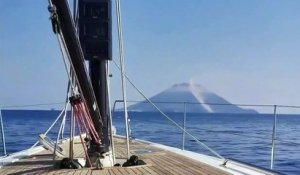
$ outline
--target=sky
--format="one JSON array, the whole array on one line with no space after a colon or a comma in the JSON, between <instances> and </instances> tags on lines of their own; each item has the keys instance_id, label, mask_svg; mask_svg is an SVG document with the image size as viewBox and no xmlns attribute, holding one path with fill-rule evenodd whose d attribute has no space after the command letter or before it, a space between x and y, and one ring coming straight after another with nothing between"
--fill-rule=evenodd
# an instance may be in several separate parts
<instances>
[{"instance_id":1,"label":"sky","mask_svg":"<svg viewBox=\"0 0 300 175\"><path fill-rule=\"evenodd\" d=\"M158 0L122 0L122 12L126 73L131 79L149 98L176 83L194 81L228 100L232 103L265 104L300 105L300 82L298 77L300 73L299 67L300 63L300 1L264 0L189 0L185 1L179 0L166 1ZM52 31L47 8L47 0L0 0L0 107L15 105L63 102L66 94L67 76L55 36ZM120 86L120 74L115 66L111 63L111 95L112 101L122 98ZM118 62L118 53L116 33L116 23L113 21L113 58ZM143 100L128 83L128 100ZM115 21L115 14L113 10L113 18Z\"/></svg>"}]
</instances>

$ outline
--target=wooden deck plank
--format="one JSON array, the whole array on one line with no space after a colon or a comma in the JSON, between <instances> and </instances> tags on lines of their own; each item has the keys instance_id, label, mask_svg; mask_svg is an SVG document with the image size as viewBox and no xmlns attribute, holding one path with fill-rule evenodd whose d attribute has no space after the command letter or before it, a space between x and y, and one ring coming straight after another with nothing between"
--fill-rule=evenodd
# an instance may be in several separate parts
<instances>
[{"instance_id":1,"label":"wooden deck plank","mask_svg":"<svg viewBox=\"0 0 300 175\"><path fill-rule=\"evenodd\" d=\"M205 175L212 174L220 174L221 170L220 170L216 168L213 169L209 166L208 165L199 163L200 164L195 164L191 163L193 162L192 160L188 162L190 163L189 166L186 166L185 164L185 168L188 169L195 171L196 175L197 173L201 173ZM174 159L176 159L175 157Z\"/></svg>"},{"instance_id":2,"label":"wooden deck plank","mask_svg":"<svg viewBox=\"0 0 300 175\"><path fill-rule=\"evenodd\" d=\"M93 170L93 168L90 172L91 175L110 175L109 170L108 169L98 170Z\"/></svg>"},{"instance_id":3,"label":"wooden deck plank","mask_svg":"<svg viewBox=\"0 0 300 175\"><path fill-rule=\"evenodd\" d=\"M76 170L73 175L80 175L82 170L80 169L81 170Z\"/></svg>"},{"instance_id":4,"label":"wooden deck plank","mask_svg":"<svg viewBox=\"0 0 300 175\"><path fill-rule=\"evenodd\" d=\"M154 166L149 167L149 169L153 170L155 173L156 171L156 173L161 175L162 174L169 174L167 173L169 172L164 169L159 168L159 167L154 165Z\"/></svg>"},{"instance_id":5,"label":"wooden deck plank","mask_svg":"<svg viewBox=\"0 0 300 175\"><path fill-rule=\"evenodd\" d=\"M122 173L117 169L119 168L113 168L109 169L110 171L109 172L111 173L109 174L115 175L119 175Z\"/></svg>"},{"instance_id":6,"label":"wooden deck plank","mask_svg":"<svg viewBox=\"0 0 300 175\"><path fill-rule=\"evenodd\" d=\"M113 171L111 171L113 175L122 175L122 173L117 169L119 168L115 168L111 169Z\"/></svg>"},{"instance_id":7,"label":"wooden deck plank","mask_svg":"<svg viewBox=\"0 0 300 175\"><path fill-rule=\"evenodd\" d=\"M16 170L12 168L8 167L7 167L4 172L3 174L10 174L16 172ZM1 173L2 175L2 172Z\"/></svg>"},{"instance_id":8,"label":"wooden deck plank","mask_svg":"<svg viewBox=\"0 0 300 175\"><path fill-rule=\"evenodd\" d=\"M201 174L205 175L207 174L198 167L193 166L195 165L188 164L190 165L184 164L181 163L182 159L180 159L169 157L169 155L165 155L164 158L167 161L174 163L175 165L179 165L183 168L182 169L186 170L189 174L194 175Z\"/></svg>"},{"instance_id":9,"label":"wooden deck plank","mask_svg":"<svg viewBox=\"0 0 300 175\"><path fill-rule=\"evenodd\" d=\"M1 171L0 169L1 173L0 174L7 174L7 173L9 170L10 169L6 166L5 166L1 168L3 170Z\"/></svg>"},{"instance_id":10,"label":"wooden deck plank","mask_svg":"<svg viewBox=\"0 0 300 175\"><path fill-rule=\"evenodd\" d=\"M136 174L141 174L142 173L139 169L135 168L131 168L132 171Z\"/></svg>"},{"instance_id":11,"label":"wooden deck plank","mask_svg":"<svg viewBox=\"0 0 300 175\"><path fill-rule=\"evenodd\" d=\"M118 169L121 173L123 175L127 175L129 173L124 169L126 168L118 168Z\"/></svg>"},{"instance_id":12,"label":"wooden deck plank","mask_svg":"<svg viewBox=\"0 0 300 175\"><path fill-rule=\"evenodd\" d=\"M196 170L198 173L207 174L218 174L222 173L221 170L214 168L216 169L213 169L208 165L201 163L198 162L192 159L185 157L187 158L184 158L188 160L185 160L189 162L189 166L184 165L182 165L186 167L186 169L188 168ZM168 154L164 157L167 159L178 160L178 159L182 160L182 159L181 155L180 157L176 155Z\"/></svg>"},{"instance_id":13,"label":"wooden deck plank","mask_svg":"<svg viewBox=\"0 0 300 175\"><path fill-rule=\"evenodd\" d=\"M165 166L169 167L174 171L178 173L178 172L182 174L194 174L190 172L189 169L185 168L183 168L184 166L185 165L181 163L183 162L177 163L176 164L175 160L168 160L166 159L166 155L162 156L158 156L156 159L161 163L159 164L163 164Z\"/></svg>"},{"instance_id":14,"label":"wooden deck plank","mask_svg":"<svg viewBox=\"0 0 300 175\"><path fill-rule=\"evenodd\" d=\"M144 167L144 168L149 174L154 175L158 175L158 174L147 166Z\"/></svg>"},{"instance_id":15,"label":"wooden deck plank","mask_svg":"<svg viewBox=\"0 0 300 175\"><path fill-rule=\"evenodd\" d=\"M117 167L100 170L88 169L73 170L63 169L54 169L53 166L54 162L52 159L52 153L46 150L42 151L35 155L24 158L19 161L7 166L5 166L0 169L0 175L5 174L11 174L11 175L31 173L40 174L51 175L56 174L79 175L91 174L108 175L122 175L145 174L154 175L163 174L180 175L178 174L193 175L197 175L201 174L205 175L216 174L225 175L227 174L216 168L214 168L206 164L198 162L190 158L159 149L146 144L135 141L131 141L131 153L139 156L139 158L144 160L147 164L142 166L132 167ZM115 144L116 156L123 158L127 157L125 139L115 138ZM80 142L77 140L74 145L74 157L79 158L84 158L85 156L83 148ZM68 152L69 145L67 141L61 145L66 152Z\"/></svg>"},{"instance_id":16,"label":"wooden deck plank","mask_svg":"<svg viewBox=\"0 0 300 175\"><path fill-rule=\"evenodd\" d=\"M171 168L172 167L167 166L159 161L160 160L155 159L157 160L153 160L153 161L155 164L159 169L162 169L168 172L166 173L169 174L175 175L180 173L175 171Z\"/></svg>"},{"instance_id":17,"label":"wooden deck plank","mask_svg":"<svg viewBox=\"0 0 300 175\"><path fill-rule=\"evenodd\" d=\"M148 174L155 175L157 174L153 171L147 168L149 167L146 166L139 168L142 169L145 174Z\"/></svg>"},{"instance_id":18,"label":"wooden deck plank","mask_svg":"<svg viewBox=\"0 0 300 175\"><path fill-rule=\"evenodd\" d=\"M92 174L92 170L90 169L82 169L81 173L79 174L81 175L85 175Z\"/></svg>"},{"instance_id":19,"label":"wooden deck plank","mask_svg":"<svg viewBox=\"0 0 300 175\"><path fill-rule=\"evenodd\" d=\"M135 175L136 174L132 168L124 168L127 174L128 173L130 175Z\"/></svg>"}]
</instances>

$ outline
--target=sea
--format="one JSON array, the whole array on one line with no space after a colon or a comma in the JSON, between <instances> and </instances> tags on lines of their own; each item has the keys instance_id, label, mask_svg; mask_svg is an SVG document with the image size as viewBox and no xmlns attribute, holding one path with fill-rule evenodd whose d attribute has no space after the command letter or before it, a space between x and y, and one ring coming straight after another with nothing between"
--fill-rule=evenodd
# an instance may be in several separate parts
<instances>
[{"instance_id":1,"label":"sea","mask_svg":"<svg viewBox=\"0 0 300 175\"><path fill-rule=\"evenodd\" d=\"M274 117L272 114L205 114L187 113L185 125L186 130L202 142L224 157L229 159L233 159L252 164L261 167L269 169L270 163ZM32 146L37 140L38 135L45 132L61 111L51 110L2 110L3 121L7 152L9 154L23 150ZM184 149L200 153L211 155L212 154L187 135L183 136L183 132L165 117L159 113L153 112L129 112L130 126L130 136L132 139L136 138L159 143L179 148L183 148L183 139L184 137ZM274 170L284 174L288 174L293 175L300 174L300 115L287 115L281 114L277 116L277 121L275 147L275 157ZM115 112L112 116L113 123L117 130L117 134L124 135L125 131L124 118L122 112ZM171 119L181 126L184 124L184 113L166 113ZM48 135L51 139L56 139L59 128L59 123L52 128ZM68 137L69 133L69 118L68 116L63 137ZM0 140L0 154L2 154L3 147Z\"/></svg>"}]
</instances>

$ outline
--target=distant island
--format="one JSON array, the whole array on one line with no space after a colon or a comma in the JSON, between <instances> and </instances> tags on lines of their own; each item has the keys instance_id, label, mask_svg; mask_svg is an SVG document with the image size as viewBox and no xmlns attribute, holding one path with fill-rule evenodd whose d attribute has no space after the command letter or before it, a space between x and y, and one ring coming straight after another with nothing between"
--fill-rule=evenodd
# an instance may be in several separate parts
<instances>
[{"instance_id":1,"label":"distant island","mask_svg":"<svg viewBox=\"0 0 300 175\"><path fill-rule=\"evenodd\" d=\"M187 103L186 107L186 111L190 113L238 113L257 114L258 112L252 109L245 109L238 106L232 104L226 100L222 97L208 90L202 86L198 84L192 83L179 83L181 84L176 84L169 88L165 90L150 98L150 100L156 104L162 111L167 112L184 112L184 103L176 103L179 102L185 102ZM128 108L129 111L135 111L152 112L157 110L154 107L146 101L141 102L137 103L130 106Z\"/></svg>"}]
</instances>

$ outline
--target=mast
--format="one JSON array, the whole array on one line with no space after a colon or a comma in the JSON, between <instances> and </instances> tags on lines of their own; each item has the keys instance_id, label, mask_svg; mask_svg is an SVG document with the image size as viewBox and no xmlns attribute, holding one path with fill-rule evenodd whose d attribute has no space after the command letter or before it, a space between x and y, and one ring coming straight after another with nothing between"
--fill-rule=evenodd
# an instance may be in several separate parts
<instances>
[{"instance_id":1,"label":"mast","mask_svg":"<svg viewBox=\"0 0 300 175\"><path fill-rule=\"evenodd\" d=\"M111 40L112 36L111 27L111 4L110 0L79 0L78 4L79 16L79 35L81 46L83 51L84 57L88 62L89 66L89 73L93 88L96 98L99 110L102 117L102 127L103 135L101 148L101 152L108 152L110 144L109 135L109 123L110 117L108 95L107 72L108 60L112 60L112 45Z\"/></svg>"},{"instance_id":2,"label":"mast","mask_svg":"<svg viewBox=\"0 0 300 175\"><path fill-rule=\"evenodd\" d=\"M93 166L112 166L110 150L109 151L110 142L108 133L110 116L108 100L107 75L107 62L112 59L111 52L111 4L110 0L78 0L79 24L79 39L77 32L76 34L75 25L68 4L66 0L49 0L54 5L55 13L57 16L57 21L53 21L53 30L60 33L66 45L66 48L70 56L70 64L74 72L81 96L83 97L84 103L92 119L95 128L101 140L100 146L96 141L92 140L88 149L88 153ZM87 73L84 60L88 60L89 66L89 77Z\"/></svg>"}]
</instances>

